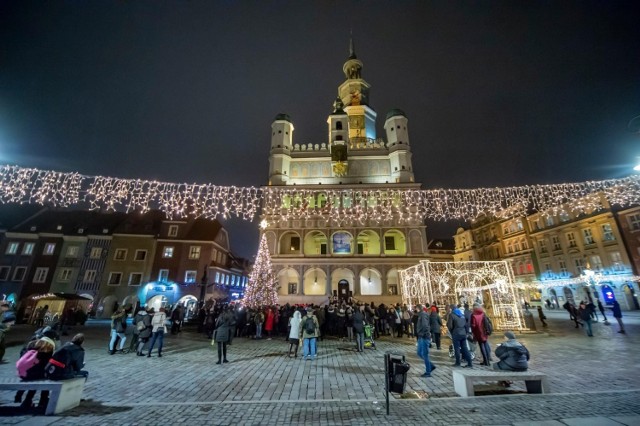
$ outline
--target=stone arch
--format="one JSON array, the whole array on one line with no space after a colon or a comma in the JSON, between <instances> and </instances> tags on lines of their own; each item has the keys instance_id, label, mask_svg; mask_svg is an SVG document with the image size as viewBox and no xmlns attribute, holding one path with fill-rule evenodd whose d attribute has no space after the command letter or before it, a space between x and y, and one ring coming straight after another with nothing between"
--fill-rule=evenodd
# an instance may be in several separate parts
<instances>
[{"instance_id":1,"label":"stone arch","mask_svg":"<svg viewBox=\"0 0 640 426\"><path fill-rule=\"evenodd\" d=\"M280 236L279 243L279 249L278 253L281 255L290 255L301 254L302 250L301 242L301 238L299 233L295 231L286 231Z\"/></svg>"},{"instance_id":2,"label":"stone arch","mask_svg":"<svg viewBox=\"0 0 640 426\"><path fill-rule=\"evenodd\" d=\"M386 274L386 293L389 295L399 295L400 287L400 279L399 272L398 268L391 268Z\"/></svg>"},{"instance_id":3,"label":"stone arch","mask_svg":"<svg viewBox=\"0 0 640 426\"><path fill-rule=\"evenodd\" d=\"M356 253L364 255L381 255L381 250L380 237L378 233L373 230L368 229L360 232L357 237L357 242Z\"/></svg>"},{"instance_id":4,"label":"stone arch","mask_svg":"<svg viewBox=\"0 0 640 426\"><path fill-rule=\"evenodd\" d=\"M360 273L359 279L360 285L360 295L382 295L382 274L375 268L368 267L363 269Z\"/></svg>"},{"instance_id":5,"label":"stone arch","mask_svg":"<svg viewBox=\"0 0 640 426\"><path fill-rule=\"evenodd\" d=\"M303 286L304 294L307 295L326 295L326 287L327 277L325 271L320 268L312 267L304 272Z\"/></svg>"},{"instance_id":6,"label":"stone arch","mask_svg":"<svg viewBox=\"0 0 640 426\"><path fill-rule=\"evenodd\" d=\"M313 230L306 233L304 239L303 251L305 255L311 256L326 255L328 252L328 239L325 233L321 231L317 230Z\"/></svg>"},{"instance_id":7,"label":"stone arch","mask_svg":"<svg viewBox=\"0 0 640 426\"><path fill-rule=\"evenodd\" d=\"M98 306L96 316L102 318L109 318L114 312L114 307L117 300L116 295L110 295L103 297Z\"/></svg>"},{"instance_id":8,"label":"stone arch","mask_svg":"<svg viewBox=\"0 0 640 426\"><path fill-rule=\"evenodd\" d=\"M405 234L401 231L397 229L390 229L384 233L384 253L388 255L406 255L407 246L406 241Z\"/></svg>"},{"instance_id":9,"label":"stone arch","mask_svg":"<svg viewBox=\"0 0 640 426\"><path fill-rule=\"evenodd\" d=\"M354 286L355 274L352 270L348 268L341 267L334 269L331 273L331 290L332 294L337 293L338 287L338 282L343 279L347 280L349 283L349 289L352 293L354 290Z\"/></svg>"},{"instance_id":10,"label":"stone arch","mask_svg":"<svg viewBox=\"0 0 640 426\"><path fill-rule=\"evenodd\" d=\"M294 269L290 267L286 267L281 270L277 273L277 277L279 284L278 295L289 295L289 284L295 283L296 287L295 292L290 294L301 294L300 281L299 273Z\"/></svg>"}]
</instances>

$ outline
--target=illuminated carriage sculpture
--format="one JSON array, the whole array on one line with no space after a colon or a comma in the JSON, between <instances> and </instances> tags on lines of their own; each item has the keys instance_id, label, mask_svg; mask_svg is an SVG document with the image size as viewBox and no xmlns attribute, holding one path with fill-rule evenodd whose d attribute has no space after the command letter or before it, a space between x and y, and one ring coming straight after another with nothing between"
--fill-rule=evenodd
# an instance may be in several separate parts
<instances>
[{"instance_id":1,"label":"illuminated carriage sculpture","mask_svg":"<svg viewBox=\"0 0 640 426\"><path fill-rule=\"evenodd\" d=\"M400 271L400 275L403 303L412 306L419 304L430 304L434 302L440 307L452 304L467 303L471 306L475 303L481 303L492 320L495 328L501 330L523 330L527 329L517 297L517 290L509 261L432 262L427 260L422 260L419 264Z\"/></svg>"}]
</instances>

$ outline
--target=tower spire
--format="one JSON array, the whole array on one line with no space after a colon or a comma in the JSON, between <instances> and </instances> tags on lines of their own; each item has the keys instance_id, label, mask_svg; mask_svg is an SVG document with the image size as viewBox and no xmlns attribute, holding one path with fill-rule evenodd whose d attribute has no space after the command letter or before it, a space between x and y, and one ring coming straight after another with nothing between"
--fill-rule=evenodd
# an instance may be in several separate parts
<instances>
[{"instance_id":1,"label":"tower spire","mask_svg":"<svg viewBox=\"0 0 640 426\"><path fill-rule=\"evenodd\" d=\"M357 57L355 51L354 43L353 38L353 32L351 28L350 33L350 37L349 54L349 59L356 59Z\"/></svg>"}]
</instances>

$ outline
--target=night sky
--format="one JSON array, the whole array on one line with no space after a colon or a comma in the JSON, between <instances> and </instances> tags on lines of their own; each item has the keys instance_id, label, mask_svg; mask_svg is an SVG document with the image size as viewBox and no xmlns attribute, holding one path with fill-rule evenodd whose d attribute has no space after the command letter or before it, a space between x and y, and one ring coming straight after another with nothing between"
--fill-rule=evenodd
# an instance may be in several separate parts
<instances>
[{"instance_id":1,"label":"night sky","mask_svg":"<svg viewBox=\"0 0 640 426\"><path fill-rule=\"evenodd\" d=\"M327 141L326 120L343 79L342 66L348 56L349 34L352 28L357 55L364 63L363 78L371 84L371 105L378 113L378 137L388 110L401 107L408 115L415 176L424 188L500 186L592 180L627 176L640 155L640 136L627 131L627 123L640 113L640 2L636 1L468 1L210 1L31 1L0 1L0 162L94 175L259 187L267 183L270 125L277 112L289 113L295 126L294 143L321 143ZM257 249L257 224L228 222L233 252L250 258ZM457 224L427 228L427 237L450 237Z\"/></svg>"}]
</instances>

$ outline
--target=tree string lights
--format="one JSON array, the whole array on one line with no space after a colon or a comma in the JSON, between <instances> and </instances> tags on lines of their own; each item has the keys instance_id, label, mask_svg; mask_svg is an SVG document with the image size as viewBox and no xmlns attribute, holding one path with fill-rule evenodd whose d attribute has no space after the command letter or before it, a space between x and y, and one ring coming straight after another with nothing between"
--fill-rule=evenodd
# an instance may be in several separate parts
<instances>
[{"instance_id":1,"label":"tree string lights","mask_svg":"<svg viewBox=\"0 0 640 426\"><path fill-rule=\"evenodd\" d=\"M26 203L67 207L75 206L118 211L145 211L158 208L170 218L189 216L210 218L235 216L252 221L262 207L262 214L271 220L307 219L329 216L334 224L402 223L415 224L426 220L473 220L484 214L504 218L522 216L538 211L553 215L568 208L573 213L595 211L603 208L600 194L612 205L625 206L640 204L640 176L636 175L618 179L572 183L494 188L460 189L381 189L269 187L258 188L254 187L219 186L211 184L181 184L133 179L125 179L49 171L6 165L0 167L0 203Z\"/></svg>"},{"instance_id":2,"label":"tree string lights","mask_svg":"<svg viewBox=\"0 0 640 426\"><path fill-rule=\"evenodd\" d=\"M270 255L267 243L266 236L263 234L260 241L259 248L251 274L246 288L244 294L243 302L247 307L256 308L267 306L273 306L278 304L278 281L274 272Z\"/></svg>"}]
</instances>

